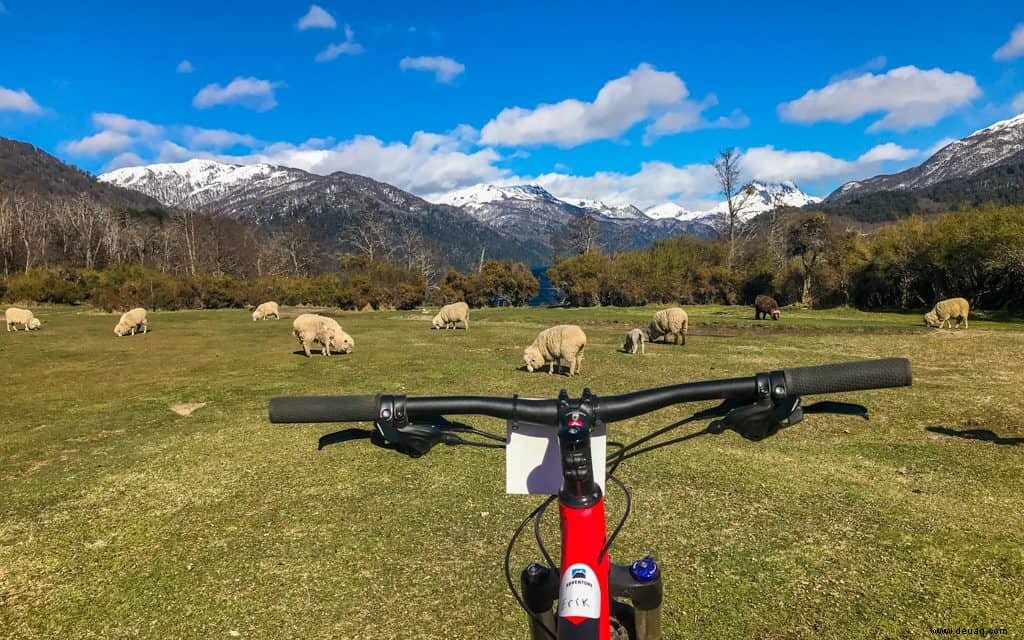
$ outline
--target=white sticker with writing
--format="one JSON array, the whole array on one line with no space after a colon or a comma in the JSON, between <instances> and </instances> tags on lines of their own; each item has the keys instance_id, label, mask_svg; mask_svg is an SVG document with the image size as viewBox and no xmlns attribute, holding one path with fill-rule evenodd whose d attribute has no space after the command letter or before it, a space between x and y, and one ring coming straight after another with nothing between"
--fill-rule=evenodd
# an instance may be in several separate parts
<instances>
[{"instance_id":1,"label":"white sticker with writing","mask_svg":"<svg viewBox=\"0 0 1024 640\"><path fill-rule=\"evenodd\" d=\"M597 580L595 572L587 564L578 563L570 566L562 575L559 594L558 617L578 617L598 619L600 615L600 605L601 599L600 586Z\"/></svg>"}]
</instances>

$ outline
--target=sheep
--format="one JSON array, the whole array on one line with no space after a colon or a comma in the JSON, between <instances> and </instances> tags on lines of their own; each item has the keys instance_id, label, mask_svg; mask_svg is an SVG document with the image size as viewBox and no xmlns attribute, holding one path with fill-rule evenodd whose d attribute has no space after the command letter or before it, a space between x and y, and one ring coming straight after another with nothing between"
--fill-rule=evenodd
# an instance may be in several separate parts
<instances>
[{"instance_id":1,"label":"sheep","mask_svg":"<svg viewBox=\"0 0 1024 640\"><path fill-rule=\"evenodd\" d=\"M262 320L267 318L272 315L276 319L280 319L278 304L272 300L261 304L256 307L252 314L253 321Z\"/></svg>"},{"instance_id":2,"label":"sheep","mask_svg":"<svg viewBox=\"0 0 1024 640\"><path fill-rule=\"evenodd\" d=\"M313 341L322 345L321 354L329 357L332 349L336 352L347 354L354 350L354 339L344 331L336 320L320 315L307 313L299 316L293 321L293 335L297 338L307 358L311 356L309 346Z\"/></svg>"},{"instance_id":3,"label":"sheep","mask_svg":"<svg viewBox=\"0 0 1024 640\"><path fill-rule=\"evenodd\" d=\"M639 349L640 353L645 355L645 345L646 337L644 331L640 329L635 328L626 333L626 340L623 347L623 351L635 355Z\"/></svg>"},{"instance_id":4,"label":"sheep","mask_svg":"<svg viewBox=\"0 0 1024 640\"><path fill-rule=\"evenodd\" d=\"M523 356L528 371L532 372L542 367L545 363L549 363L548 374L553 374L556 366L560 366L562 359L569 362L569 377L581 373L581 363L586 343L586 336L580 327L576 325L558 325L541 331L531 345L525 348Z\"/></svg>"},{"instance_id":5,"label":"sheep","mask_svg":"<svg viewBox=\"0 0 1024 640\"><path fill-rule=\"evenodd\" d=\"M681 308L676 307L657 311L647 329L647 340L652 342L663 336L667 344L667 336L671 334L675 344L680 344L680 337L682 345L686 345L686 335L688 331L688 314Z\"/></svg>"},{"instance_id":6,"label":"sheep","mask_svg":"<svg viewBox=\"0 0 1024 640\"><path fill-rule=\"evenodd\" d=\"M435 315L432 321L432 329L439 329L443 328L454 329L456 323L461 321L464 325L464 329L468 331L468 314L469 308L466 302L458 302L443 306L437 315Z\"/></svg>"},{"instance_id":7,"label":"sheep","mask_svg":"<svg viewBox=\"0 0 1024 640\"><path fill-rule=\"evenodd\" d=\"M134 336L139 328L141 327L142 334L148 332L148 322L146 309L142 308L135 308L123 313L114 329L115 335L119 337L130 335Z\"/></svg>"},{"instance_id":8,"label":"sheep","mask_svg":"<svg viewBox=\"0 0 1024 640\"><path fill-rule=\"evenodd\" d=\"M937 302L931 311L924 315L924 321L927 326L941 328L948 323L950 328L953 329L952 320L955 319L959 328L962 322L964 328L968 328L969 303L966 299L958 297L944 300Z\"/></svg>"},{"instance_id":9,"label":"sheep","mask_svg":"<svg viewBox=\"0 0 1024 640\"><path fill-rule=\"evenodd\" d=\"M6 327L8 331L14 330L18 332L18 325L24 326L26 330L30 330L39 329L41 325L39 319L35 317L32 311L15 307L10 307L5 312Z\"/></svg>"},{"instance_id":10,"label":"sheep","mask_svg":"<svg viewBox=\"0 0 1024 640\"><path fill-rule=\"evenodd\" d=\"M755 320L765 319L770 316L772 320L779 320L780 316L780 310L777 302L773 297L763 294L757 296L754 303L755 309Z\"/></svg>"}]
</instances>

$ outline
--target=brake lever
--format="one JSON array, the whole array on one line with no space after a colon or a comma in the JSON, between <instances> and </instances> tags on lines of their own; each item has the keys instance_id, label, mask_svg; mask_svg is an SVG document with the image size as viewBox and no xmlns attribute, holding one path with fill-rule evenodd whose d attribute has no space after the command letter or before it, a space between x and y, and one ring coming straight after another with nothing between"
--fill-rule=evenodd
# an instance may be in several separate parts
<instances>
[{"instance_id":1,"label":"brake lever","mask_svg":"<svg viewBox=\"0 0 1024 640\"><path fill-rule=\"evenodd\" d=\"M728 411L724 417L711 423L708 430L713 433L720 433L727 429L732 429L746 439L753 441L760 441L777 433L780 429L795 425L803 419L804 410L800 407L801 399L798 395L783 398L774 403L769 397L755 403L739 405Z\"/></svg>"}]
</instances>

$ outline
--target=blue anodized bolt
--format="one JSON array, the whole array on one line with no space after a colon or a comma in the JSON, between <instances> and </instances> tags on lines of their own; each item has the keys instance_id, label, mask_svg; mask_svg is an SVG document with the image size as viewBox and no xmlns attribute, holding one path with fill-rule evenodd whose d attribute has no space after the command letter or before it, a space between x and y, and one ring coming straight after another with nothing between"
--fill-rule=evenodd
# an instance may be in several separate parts
<instances>
[{"instance_id":1,"label":"blue anodized bolt","mask_svg":"<svg viewBox=\"0 0 1024 640\"><path fill-rule=\"evenodd\" d=\"M630 572L633 578L641 582L650 582L656 580L659 575L659 568L655 560L650 556L646 556L640 560L634 562L630 567Z\"/></svg>"}]
</instances>

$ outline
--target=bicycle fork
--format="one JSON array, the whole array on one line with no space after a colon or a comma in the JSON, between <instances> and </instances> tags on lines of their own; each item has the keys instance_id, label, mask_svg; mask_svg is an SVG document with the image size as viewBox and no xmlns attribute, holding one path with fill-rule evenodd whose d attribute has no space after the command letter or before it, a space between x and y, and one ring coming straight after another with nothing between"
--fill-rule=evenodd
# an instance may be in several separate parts
<instances>
[{"instance_id":1,"label":"bicycle fork","mask_svg":"<svg viewBox=\"0 0 1024 640\"><path fill-rule=\"evenodd\" d=\"M629 566L611 563L609 575L609 608L612 619L627 629L631 640L662 640L660 611L663 595L662 579L653 560L648 557ZM527 607L534 616L529 618L530 640L551 640L556 637L560 640L576 637L573 625L556 625L554 603L559 594L561 572L558 567L547 567L537 563L529 563L521 573L522 590ZM635 568L641 564L641 578L634 577ZM647 578L648 573L653 565L654 571L653 578ZM633 605L622 602L623 597L629 599ZM609 632L600 637L609 637Z\"/></svg>"}]
</instances>

